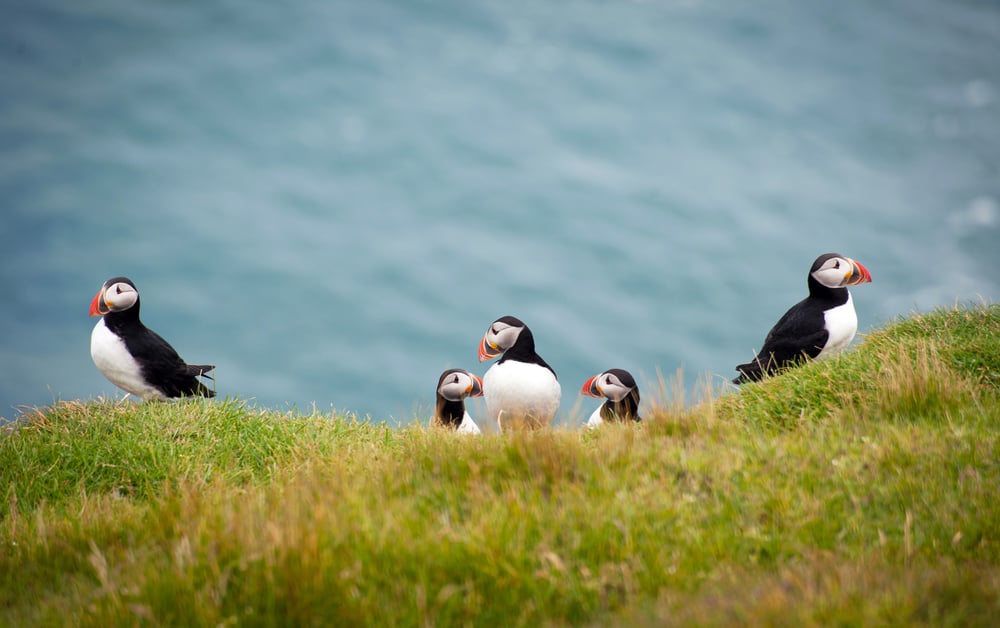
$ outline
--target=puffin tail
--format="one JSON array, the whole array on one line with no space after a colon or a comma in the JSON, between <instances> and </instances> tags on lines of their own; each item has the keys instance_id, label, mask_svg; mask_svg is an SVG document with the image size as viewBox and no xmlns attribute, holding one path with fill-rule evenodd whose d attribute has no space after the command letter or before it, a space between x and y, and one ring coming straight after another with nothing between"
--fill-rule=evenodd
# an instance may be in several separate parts
<instances>
[{"instance_id":1,"label":"puffin tail","mask_svg":"<svg viewBox=\"0 0 1000 628\"><path fill-rule=\"evenodd\" d=\"M204 377L210 380L215 381L213 376L207 373L215 369L215 365L187 365L187 369L189 374L196 377ZM216 393L214 389L210 388L200 381L195 379L196 386L194 394L209 398L215 397Z\"/></svg>"},{"instance_id":2,"label":"puffin tail","mask_svg":"<svg viewBox=\"0 0 1000 628\"><path fill-rule=\"evenodd\" d=\"M186 365L187 370L187 374L194 376L202 376L214 380L214 376L207 374L215 369L215 365Z\"/></svg>"},{"instance_id":3,"label":"puffin tail","mask_svg":"<svg viewBox=\"0 0 1000 628\"><path fill-rule=\"evenodd\" d=\"M762 364L759 358L750 362L736 366L735 369L741 374L732 380L733 383L739 385L744 383L760 381L768 372L768 368Z\"/></svg>"}]
</instances>

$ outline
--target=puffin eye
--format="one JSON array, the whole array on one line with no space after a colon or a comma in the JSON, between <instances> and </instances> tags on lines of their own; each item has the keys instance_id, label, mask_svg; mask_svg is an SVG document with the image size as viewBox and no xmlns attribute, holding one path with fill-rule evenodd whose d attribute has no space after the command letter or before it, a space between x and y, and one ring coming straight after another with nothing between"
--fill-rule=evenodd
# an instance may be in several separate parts
<instances>
[{"instance_id":1,"label":"puffin eye","mask_svg":"<svg viewBox=\"0 0 1000 628\"><path fill-rule=\"evenodd\" d=\"M121 294L122 290L121 286L120 285L116 285L116 292L117 294Z\"/></svg>"},{"instance_id":2,"label":"puffin eye","mask_svg":"<svg viewBox=\"0 0 1000 628\"><path fill-rule=\"evenodd\" d=\"M839 260L836 260L834 265L834 269L838 269L840 268L840 264Z\"/></svg>"}]
</instances>

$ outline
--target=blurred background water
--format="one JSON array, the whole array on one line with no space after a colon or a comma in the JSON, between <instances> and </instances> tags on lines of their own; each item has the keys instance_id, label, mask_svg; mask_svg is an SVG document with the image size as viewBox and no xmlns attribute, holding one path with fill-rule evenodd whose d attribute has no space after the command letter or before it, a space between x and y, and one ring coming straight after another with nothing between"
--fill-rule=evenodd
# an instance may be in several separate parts
<instances>
[{"instance_id":1,"label":"blurred background water","mask_svg":"<svg viewBox=\"0 0 1000 628\"><path fill-rule=\"evenodd\" d=\"M867 264L875 282L853 290L862 332L904 315L960 302L995 301L1000 282L1000 4L991 1L889 0L883 2L514 0L211 2L0 0L0 278L8 304L0 310L0 416L15 417L17 406L118 394L90 360L88 304L106 278L131 276L142 294L143 321L173 344L187 361L216 363L218 392L266 408L352 412L374 420L407 423L431 410L437 376L447 367L487 370L475 360L478 340L494 318L511 313L525 320L563 385L562 421L570 423L583 379L610 366L630 369L647 391L682 368L684 382L730 379L786 308L806 295L806 271L817 254L835 250Z\"/></svg>"}]
</instances>

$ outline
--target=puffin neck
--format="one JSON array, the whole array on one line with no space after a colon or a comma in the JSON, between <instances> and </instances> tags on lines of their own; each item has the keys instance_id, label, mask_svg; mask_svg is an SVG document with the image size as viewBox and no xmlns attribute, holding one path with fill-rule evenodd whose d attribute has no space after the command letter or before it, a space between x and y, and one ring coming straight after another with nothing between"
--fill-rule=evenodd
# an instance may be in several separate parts
<instances>
[{"instance_id":1,"label":"puffin neck","mask_svg":"<svg viewBox=\"0 0 1000 628\"><path fill-rule=\"evenodd\" d=\"M115 330L119 330L131 327L143 326L139 318L140 304L138 298L133 306L125 310L109 312L103 316L106 326L110 329Z\"/></svg>"},{"instance_id":2,"label":"puffin neck","mask_svg":"<svg viewBox=\"0 0 1000 628\"><path fill-rule=\"evenodd\" d=\"M511 347L505 351L500 360L501 362L508 359L528 362L537 361L538 357L535 349L535 345L532 332L526 327L524 327Z\"/></svg>"},{"instance_id":3,"label":"puffin neck","mask_svg":"<svg viewBox=\"0 0 1000 628\"><path fill-rule=\"evenodd\" d=\"M451 427L459 427L463 419L465 411L463 401L450 401L438 394L437 397L435 416L444 424Z\"/></svg>"},{"instance_id":4,"label":"puffin neck","mask_svg":"<svg viewBox=\"0 0 1000 628\"><path fill-rule=\"evenodd\" d=\"M620 401L616 403L608 399L601 408L601 415L602 419L609 422L619 420L639 421L638 406L639 401L637 391L633 390Z\"/></svg>"},{"instance_id":5,"label":"puffin neck","mask_svg":"<svg viewBox=\"0 0 1000 628\"><path fill-rule=\"evenodd\" d=\"M838 304L842 304L847 301L849 293L846 287L831 288L823 285L810 274L808 278L808 282L810 297L820 299Z\"/></svg>"}]
</instances>

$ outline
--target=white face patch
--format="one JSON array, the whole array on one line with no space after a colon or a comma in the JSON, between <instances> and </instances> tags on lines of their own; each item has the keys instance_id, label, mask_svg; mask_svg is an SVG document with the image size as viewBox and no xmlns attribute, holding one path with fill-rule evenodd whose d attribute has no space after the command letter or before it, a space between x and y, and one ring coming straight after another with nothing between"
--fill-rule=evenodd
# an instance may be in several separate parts
<instances>
[{"instance_id":1,"label":"white face patch","mask_svg":"<svg viewBox=\"0 0 1000 628\"><path fill-rule=\"evenodd\" d=\"M821 267L812 273L812 276L821 284L829 288L836 288L845 286L853 271L853 267L850 261L841 257L834 257L825 261Z\"/></svg>"},{"instance_id":2,"label":"white face patch","mask_svg":"<svg viewBox=\"0 0 1000 628\"><path fill-rule=\"evenodd\" d=\"M166 398L159 390L147 384L143 378L140 366L129 352L123 340L106 327L105 322L102 317L92 331L91 346L92 359L99 370L114 384L120 388L142 399L161 399Z\"/></svg>"},{"instance_id":3,"label":"white face patch","mask_svg":"<svg viewBox=\"0 0 1000 628\"><path fill-rule=\"evenodd\" d=\"M449 401L459 401L463 400L471 389L473 384L471 377L465 373L456 371L449 374L439 387L438 392L443 398Z\"/></svg>"},{"instance_id":4,"label":"white face patch","mask_svg":"<svg viewBox=\"0 0 1000 628\"><path fill-rule=\"evenodd\" d=\"M105 303L112 312L122 311L131 308L135 304L138 299L138 293L134 287L126 283L121 282L117 282L108 287L104 292L103 299Z\"/></svg>"},{"instance_id":5,"label":"white face patch","mask_svg":"<svg viewBox=\"0 0 1000 628\"><path fill-rule=\"evenodd\" d=\"M515 327L499 321L492 324L486 335L487 343L500 349L501 352L505 351L514 345L523 327Z\"/></svg>"},{"instance_id":6,"label":"white face patch","mask_svg":"<svg viewBox=\"0 0 1000 628\"><path fill-rule=\"evenodd\" d=\"M600 376L600 388L604 396L613 402L619 402L625 398L631 390L631 388L623 384L617 376L611 373L605 373Z\"/></svg>"}]
</instances>

